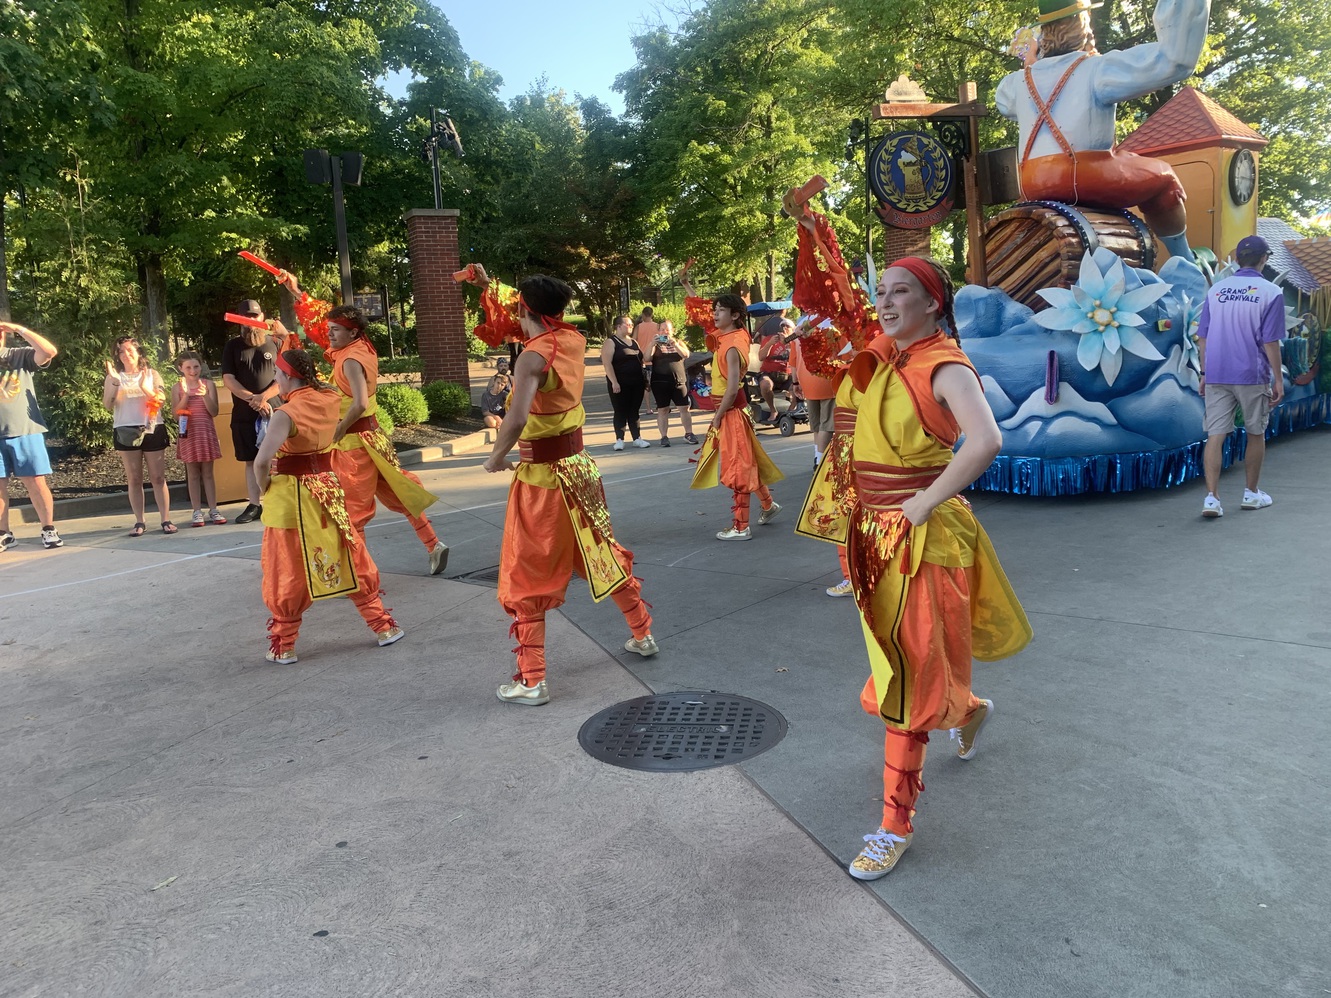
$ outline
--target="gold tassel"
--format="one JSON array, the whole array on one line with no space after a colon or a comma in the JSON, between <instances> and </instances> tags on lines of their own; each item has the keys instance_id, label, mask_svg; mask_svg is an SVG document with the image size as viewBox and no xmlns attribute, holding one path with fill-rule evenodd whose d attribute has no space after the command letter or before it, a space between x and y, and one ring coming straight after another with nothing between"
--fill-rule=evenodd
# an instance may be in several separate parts
<instances>
[{"instance_id":1,"label":"gold tassel","mask_svg":"<svg viewBox=\"0 0 1331 998\"><path fill-rule=\"evenodd\" d=\"M592 458L584 451L553 462L552 468L563 489L565 496L583 513L599 540L614 541L612 526L599 470Z\"/></svg>"},{"instance_id":2,"label":"gold tassel","mask_svg":"<svg viewBox=\"0 0 1331 998\"><path fill-rule=\"evenodd\" d=\"M300 476L300 483L323 508L336 525L348 544L354 546L360 543L345 506L345 493L335 474L330 471L316 474Z\"/></svg>"}]
</instances>

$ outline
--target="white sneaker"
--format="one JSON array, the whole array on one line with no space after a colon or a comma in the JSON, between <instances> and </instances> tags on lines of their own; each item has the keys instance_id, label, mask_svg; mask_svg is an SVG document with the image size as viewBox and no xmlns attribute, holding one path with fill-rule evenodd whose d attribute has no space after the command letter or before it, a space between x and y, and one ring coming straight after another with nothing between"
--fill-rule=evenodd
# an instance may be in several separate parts
<instances>
[{"instance_id":1,"label":"white sneaker","mask_svg":"<svg viewBox=\"0 0 1331 998\"><path fill-rule=\"evenodd\" d=\"M853 587L850 579L846 579L832 587L828 587L825 591L826 595L830 597L844 597L853 596Z\"/></svg>"},{"instance_id":2,"label":"white sneaker","mask_svg":"<svg viewBox=\"0 0 1331 998\"><path fill-rule=\"evenodd\" d=\"M649 657L659 653L659 646L650 633L639 639L631 638L625 642L624 647L626 651L634 652L644 657Z\"/></svg>"},{"instance_id":3,"label":"white sneaker","mask_svg":"<svg viewBox=\"0 0 1331 998\"><path fill-rule=\"evenodd\" d=\"M613 445L613 451L623 451L625 447L625 444L623 440L617 440Z\"/></svg>"},{"instance_id":4,"label":"white sneaker","mask_svg":"<svg viewBox=\"0 0 1331 998\"><path fill-rule=\"evenodd\" d=\"M1217 497L1212 494L1208 493L1204 501L1202 514L1203 518L1218 518L1223 516L1223 509Z\"/></svg>"},{"instance_id":5,"label":"white sneaker","mask_svg":"<svg viewBox=\"0 0 1331 998\"><path fill-rule=\"evenodd\" d=\"M717 532L716 536L718 540L727 541L746 541L751 540L752 536L750 527L742 530L738 530L733 527Z\"/></svg>"},{"instance_id":6,"label":"white sneaker","mask_svg":"<svg viewBox=\"0 0 1331 998\"><path fill-rule=\"evenodd\" d=\"M47 549L52 549L62 547L64 542L60 537L58 531L54 526L49 528L42 528L40 534L43 547ZM1267 497L1267 504L1269 504L1269 497Z\"/></svg>"},{"instance_id":7,"label":"white sneaker","mask_svg":"<svg viewBox=\"0 0 1331 998\"><path fill-rule=\"evenodd\" d=\"M652 445L645 439L641 437L633 441L633 446L641 449L650 447Z\"/></svg>"},{"instance_id":8,"label":"white sneaker","mask_svg":"<svg viewBox=\"0 0 1331 998\"><path fill-rule=\"evenodd\" d=\"M1272 504L1272 498L1260 489L1255 492L1245 489L1243 499L1241 505L1241 509L1246 510L1255 510L1268 507Z\"/></svg>"}]
</instances>

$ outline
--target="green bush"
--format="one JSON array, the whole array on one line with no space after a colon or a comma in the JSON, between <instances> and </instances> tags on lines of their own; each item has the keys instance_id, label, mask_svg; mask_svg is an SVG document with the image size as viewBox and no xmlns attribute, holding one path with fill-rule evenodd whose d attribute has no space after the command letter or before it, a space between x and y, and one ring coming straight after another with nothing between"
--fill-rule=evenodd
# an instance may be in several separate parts
<instances>
[{"instance_id":1,"label":"green bush","mask_svg":"<svg viewBox=\"0 0 1331 998\"><path fill-rule=\"evenodd\" d=\"M392 417L386 409L380 408L376 414L376 419L379 424L380 428L385 435L391 437L395 428L395 424Z\"/></svg>"},{"instance_id":2,"label":"green bush","mask_svg":"<svg viewBox=\"0 0 1331 998\"><path fill-rule=\"evenodd\" d=\"M378 364L380 374L401 373L419 373L423 367L419 356L399 356L394 358L381 357Z\"/></svg>"},{"instance_id":3,"label":"green bush","mask_svg":"<svg viewBox=\"0 0 1331 998\"><path fill-rule=\"evenodd\" d=\"M470 413L471 407L470 393L459 384L442 381L436 381L424 386L422 391L431 418L442 420L454 420Z\"/></svg>"},{"instance_id":4,"label":"green bush","mask_svg":"<svg viewBox=\"0 0 1331 998\"><path fill-rule=\"evenodd\" d=\"M378 387L376 396L380 412L386 411L395 425L413 425L421 423L428 419L430 412L424 396L419 390L405 384L391 384Z\"/></svg>"},{"instance_id":5,"label":"green bush","mask_svg":"<svg viewBox=\"0 0 1331 998\"><path fill-rule=\"evenodd\" d=\"M415 327L404 327L396 322L392 324L391 351L388 325L382 322L370 322L366 328L366 335L381 358L387 359L394 353L398 355L413 354L417 352L417 341Z\"/></svg>"}]
</instances>

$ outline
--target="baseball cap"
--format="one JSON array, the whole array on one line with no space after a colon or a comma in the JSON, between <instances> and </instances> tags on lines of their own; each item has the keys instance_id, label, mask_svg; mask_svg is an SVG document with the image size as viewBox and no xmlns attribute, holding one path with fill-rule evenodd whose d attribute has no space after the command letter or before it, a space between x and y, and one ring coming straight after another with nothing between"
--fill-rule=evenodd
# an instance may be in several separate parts
<instances>
[{"instance_id":1,"label":"baseball cap","mask_svg":"<svg viewBox=\"0 0 1331 998\"><path fill-rule=\"evenodd\" d=\"M237 314L246 315L254 315L262 313L262 308L258 302L252 299L248 299L241 302L235 310Z\"/></svg>"},{"instance_id":2,"label":"baseball cap","mask_svg":"<svg viewBox=\"0 0 1331 998\"><path fill-rule=\"evenodd\" d=\"M1269 244L1261 236L1251 235L1240 240L1235 251L1236 255L1241 254L1245 255L1270 254Z\"/></svg>"}]
</instances>

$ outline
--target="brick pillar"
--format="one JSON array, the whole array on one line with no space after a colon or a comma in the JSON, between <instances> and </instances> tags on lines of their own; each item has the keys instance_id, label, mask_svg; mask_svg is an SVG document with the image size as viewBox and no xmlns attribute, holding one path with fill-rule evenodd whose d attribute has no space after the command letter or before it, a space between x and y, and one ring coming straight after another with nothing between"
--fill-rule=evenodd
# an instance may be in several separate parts
<instances>
[{"instance_id":1,"label":"brick pillar","mask_svg":"<svg viewBox=\"0 0 1331 998\"><path fill-rule=\"evenodd\" d=\"M452 274L461 268L458 241L458 217L460 213L458 209L411 209L405 213L412 277L418 348L422 363L422 380L424 384L439 380L453 382L470 389L463 308L464 300L461 286L453 281Z\"/></svg>"},{"instance_id":2,"label":"brick pillar","mask_svg":"<svg viewBox=\"0 0 1331 998\"><path fill-rule=\"evenodd\" d=\"M884 225L884 236L882 248L882 259L877 263L880 268L887 266L891 261L906 256L929 256L931 247L930 241L931 227L916 229L905 229Z\"/></svg>"}]
</instances>

